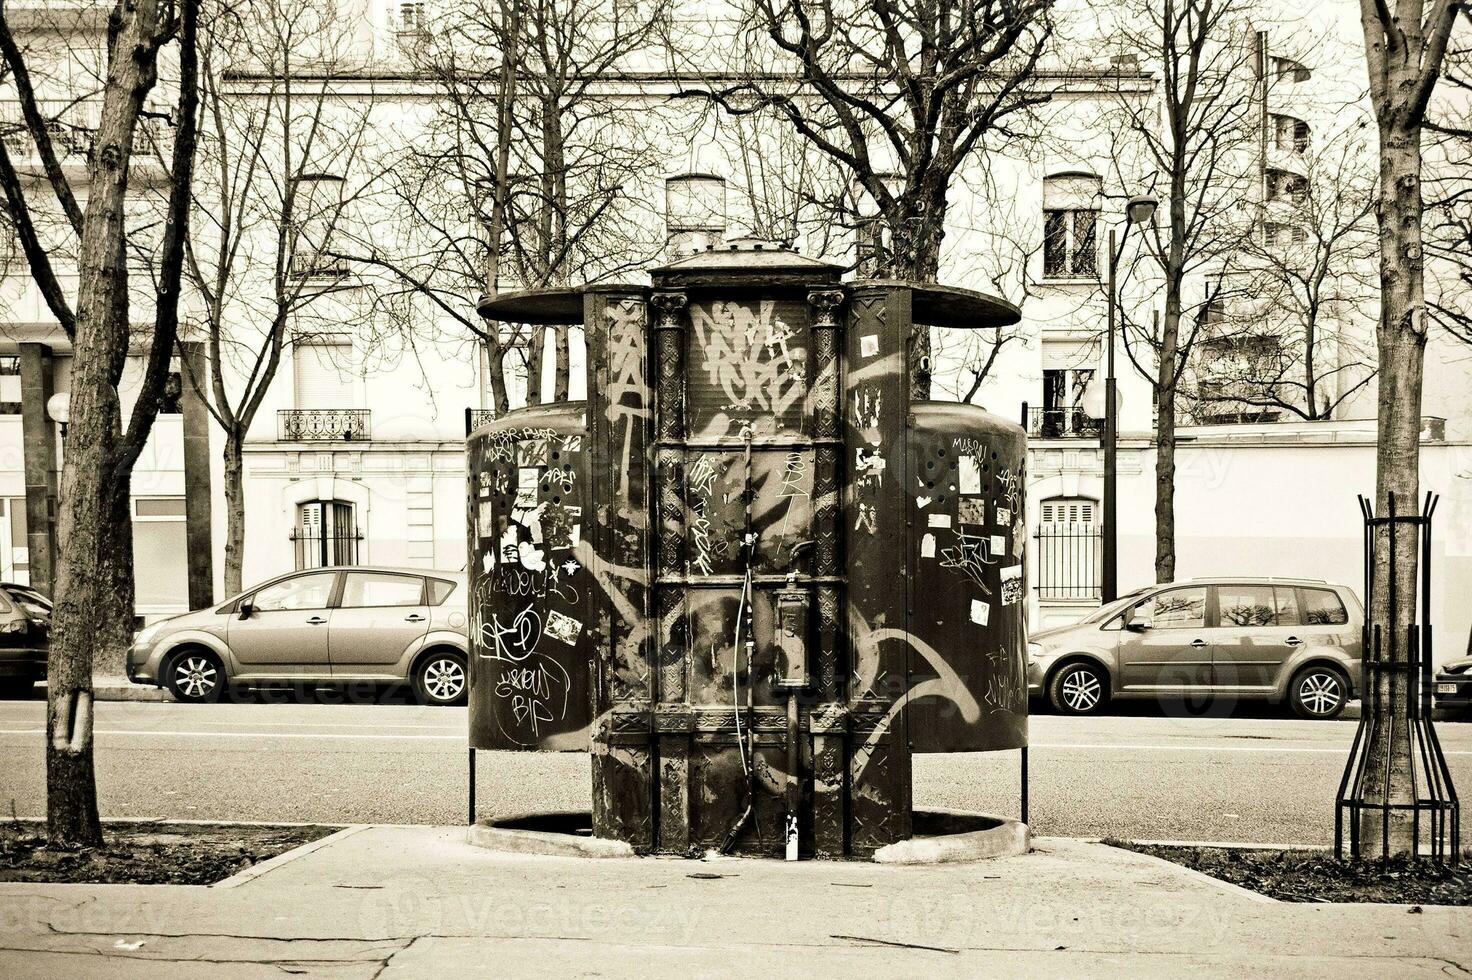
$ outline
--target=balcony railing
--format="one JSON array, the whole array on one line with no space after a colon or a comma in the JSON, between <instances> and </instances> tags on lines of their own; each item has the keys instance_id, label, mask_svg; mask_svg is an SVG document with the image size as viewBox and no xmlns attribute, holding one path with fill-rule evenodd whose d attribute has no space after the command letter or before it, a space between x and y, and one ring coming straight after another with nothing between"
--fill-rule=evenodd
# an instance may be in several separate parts
<instances>
[{"instance_id":1,"label":"balcony railing","mask_svg":"<svg viewBox=\"0 0 1472 980\"><path fill-rule=\"evenodd\" d=\"M348 409L289 409L278 411L279 439L283 441L360 441L370 439L370 410Z\"/></svg>"},{"instance_id":2,"label":"balcony railing","mask_svg":"<svg viewBox=\"0 0 1472 980\"><path fill-rule=\"evenodd\" d=\"M1030 436L1042 438L1098 438L1102 435L1104 426L1103 420L1088 415L1079 408L1028 408L1027 429Z\"/></svg>"}]
</instances>

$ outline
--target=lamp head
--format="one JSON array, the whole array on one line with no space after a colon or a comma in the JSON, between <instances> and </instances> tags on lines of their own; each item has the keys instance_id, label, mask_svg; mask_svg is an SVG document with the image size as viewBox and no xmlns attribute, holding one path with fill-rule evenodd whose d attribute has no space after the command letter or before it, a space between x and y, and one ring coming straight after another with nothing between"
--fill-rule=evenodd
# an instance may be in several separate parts
<instances>
[{"instance_id":1,"label":"lamp head","mask_svg":"<svg viewBox=\"0 0 1472 980\"><path fill-rule=\"evenodd\" d=\"M1157 199L1152 195L1137 195L1129 198L1126 207L1126 212L1130 221L1136 224L1144 225L1150 222L1157 207Z\"/></svg>"}]
</instances>

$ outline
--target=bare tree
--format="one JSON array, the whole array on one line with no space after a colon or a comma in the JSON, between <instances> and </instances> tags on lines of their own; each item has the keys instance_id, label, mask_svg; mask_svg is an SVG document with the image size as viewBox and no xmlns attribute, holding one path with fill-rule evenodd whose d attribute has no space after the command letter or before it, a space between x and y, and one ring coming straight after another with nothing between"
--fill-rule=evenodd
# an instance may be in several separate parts
<instances>
[{"instance_id":1,"label":"bare tree","mask_svg":"<svg viewBox=\"0 0 1472 980\"><path fill-rule=\"evenodd\" d=\"M347 257L379 268L390 282L383 297L408 296L426 304L481 341L487 353L494 408L504 412L511 403L502 359L513 349L525 355L528 402L541 402L542 360L549 328L541 327L504 337L475 313L472 297L483 291L492 296L508 281L526 290L610 277L646 262L661 246L633 186L661 169L654 112L610 91L610 78L651 45L668 15L668 0L636 6L610 0L477 0L452 13L439 32L425 38L412 54L412 63L439 96L421 135L390 168L401 233L393 244L363 241ZM552 328L555 400L567 398L570 363L568 327Z\"/></svg>"},{"instance_id":2,"label":"bare tree","mask_svg":"<svg viewBox=\"0 0 1472 980\"><path fill-rule=\"evenodd\" d=\"M1121 303L1124 349L1138 371L1152 383L1156 404L1155 533L1157 582L1174 581L1176 565L1174 489L1178 390L1208 311L1223 300L1228 284L1227 263L1250 233L1251 221L1240 206L1253 198L1252 169L1246 156L1253 136L1253 38L1246 0L1168 0L1138 3L1126 9L1114 44L1122 54L1133 54L1160 73L1159 96L1122 91L1113 112L1117 134L1115 161L1119 185L1135 190L1140 172L1148 175L1144 186L1162 197L1162 207L1147 235L1147 251L1164 295L1162 315L1148 324L1131 319ZM1188 284L1201 283L1198 296L1188 296Z\"/></svg>"},{"instance_id":3,"label":"bare tree","mask_svg":"<svg viewBox=\"0 0 1472 980\"><path fill-rule=\"evenodd\" d=\"M1441 90L1446 97L1432 101L1428 109L1427 132L1435 141L1428 151L1426 239L1427 271L1436 288L1428 291L1428 307L1435 322L1460 342L1472 344L1472 8L1464 6L1446 52Z\"/></svg>"},{"instance_id":4,"label":"bare tree","mask_svg":"<svg viewBox=\"0 0 1472 980\"><path fill-rule=\"evenodd\" d=\"M1317 146L1309 147L1307 132L1287 137L1298 141L1304 174L1267 205L1254 233L1242 239L1234 264L1233 307L1207 311L1217 321L1199 343L1193 381L1183 391L1199 421L1219 420L1225 414L1250 417L1262 413L1285 413L1307 421L1332 418L1337 409L1367 385L1375 374L1373 353L1360 342L1359 318L1370 318L1376 301L1372 280L1375 243L1373 234L1374 174L1359 122L1319 138Z\"/></svg>"},{"instance_id":5,"label":"bare tree","mask_svg":"<svg viewBox=\"0 0 1472 980\"><path fill-rule=\"evenodd\" d=\"M340 10L329 0L302 3L262 0L250 5L216 4L208 13L200 46L203 135L195 190L193 232L187 248L186 278L197 293L211 363L209 377L189 377L224 434L224 490L227 514L223 587L228 595L242 589L245 519L243 475L243 443L291 345L338 323L330 297L345 284L346 268L329 253L363 188L352 183L364 161L372 99L358 96L351 102L335 97L343 75L355 66Z\"/></svg>"},{"instance_id":6,"label":"bare tree","mask_svg":"<svg viewBox=\"0 0 1472 980\"><path fill-rule=\"evenodd\" d=\"M774 108L810 146L836 164L848 182L859 188L881 218L882 234L873 237L875 275L934 282L939 269L950 185L962 164L1000 139L1016 139L1032 120L1029 110L1050 98L1034 81L1053 29L1052 0L963 0L954 4L926 0L871 0L840 6L817 0L749 0L745 8L744 42L738 55L746 65L776 65L773 74L742 68L727 82L718 77L685 95L712 99L735 116ZM912 340L916 365L929 363L930 331L921 327ZM911 381L918 395L927 396L931 379L924 369Z\"/></svg>"},{"instance_id":7,"label":"bare tree","mask_svg":"<svg viewBox=\"0 0 1472 980\"><path fill-rule=\"evenodd\" d=\"M1462 0L1360 0L1371 101L1378 127L1379 184L1376 210L1379 227L1380 316L1377 331L1379 375L1376 510L1386 514L1392 494L1403 512L1418 505L1423 362L1429 319L1425 291L1423 238L1422 143L1427 113ZM1403 703L1411 677L1405 671L1381 670L1368 679L1367 693L1376 707L1371 716L1381 722L1368 733L1366 799L1387 803L1408 800L1414 789L1410 739L1405 717L1390 706ZM1377 529L1375 589L1368 598L1370 626L1388 636L1405 637L1416 616L1417 535L1402 533L1396 540L1395 554L1390 554L1388 527ZM1381 822L1366 810L1360 828L1369 853L1385 845L1393 855L1410 852L1414 830L1406 809L1390 821L1389 840L1384 842ZM1406 643L1388 644L1383 656L1408 657Z\"/></svg>"},{"instance_id":8,"label":"bare tree","mask_svg":"<svg viewBox=\"0 0 1472 980\"><path fill-rule=\"evenodd\" d=\"M32 275L47 305L73 343L70 417L60 487L57 582L48 658L48 719L46 729L48 837L53 845L99 845L102 839L93 766L92 668L99 656L124 648L132 640L133 584L130 501L132 471L157 417L177 332L179 291L188 226L197 111L197 2L136 0L114 6L107 24L107 65L87 168L88 188L85 205L79 201L61 165L27 59L0 7L0 48L50 191L77 241L77 290L70 296L37 232L39 204L30 200L5 146L0 143L0 187ZM159 247L152 331L140 338L131 329L133 305L129 279L129 173L146 98L157 85L159 50L178 39L178 93L166 215ZM141 341L149 351L139 396L124 427L118 389L132 343Z\"/></svg>"}]
</instances>

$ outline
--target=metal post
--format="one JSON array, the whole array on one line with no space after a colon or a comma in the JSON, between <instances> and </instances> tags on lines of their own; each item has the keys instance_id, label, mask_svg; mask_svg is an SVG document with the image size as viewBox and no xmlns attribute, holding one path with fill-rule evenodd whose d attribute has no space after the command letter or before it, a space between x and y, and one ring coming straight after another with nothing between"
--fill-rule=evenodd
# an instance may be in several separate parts
<instances>
[{"instance_id":1,"label":"metal post","mask_svg":"<svg viewBox=\"0 0 1472 980\"><path fill-rule=\"evenodd\" d=\"M471 746L468 750L468 824L472 826L476 823L476 750Z\"/></svg>"},{"instance_id":2,"label":"metal post","mask_svg":"<svg viewBox=\"0 0 1472 980\"><path fill-rule=\"evenodd\" d=\"M1022 823L1029 824L1029 779L1028 748L1025 744L1020 750L1020 758L1021 764L1020 768L1021 782L1020 818Z\"/></svg>"},{"instance_id":3,"label":"metal post","mask_svg":"<svg viewBox=\"0 0 1472 980\"><path fill-rule=\"evenodd\" d=\"M1116 472L1117 426L1115 358L1116 276L1119 253L1115 245L1116 234L1111 228L1109 235L1109 255L1107 309L1107 353L1105 395L1105 428L1103 442L1103 485L1102 564L1101 601L1106 604L1117 598L1117 513Z\"/></svg>"}]
</instances>

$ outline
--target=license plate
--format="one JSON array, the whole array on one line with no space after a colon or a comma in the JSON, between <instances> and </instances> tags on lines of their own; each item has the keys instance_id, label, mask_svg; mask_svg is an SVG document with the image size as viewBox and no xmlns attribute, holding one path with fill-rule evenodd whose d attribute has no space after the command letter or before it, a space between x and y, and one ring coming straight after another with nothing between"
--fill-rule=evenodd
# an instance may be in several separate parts
<instances>
[{"instance_id":1,"label":"license plate","mask_svg":"<svg viewBox=\"0 0 1472 980\"><path fill-rule=\"evenodd\" d=\"M1458 685L1454 683L1440 683L1436 685L1436 692L1439 694L1449 694L1453 695L1457 693Z\"/></svg>"}]
</instances>

